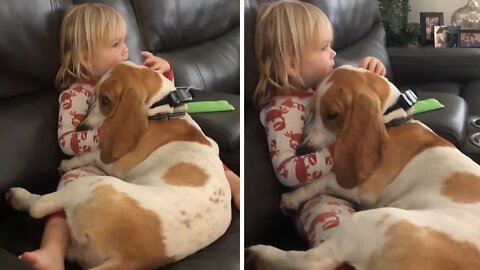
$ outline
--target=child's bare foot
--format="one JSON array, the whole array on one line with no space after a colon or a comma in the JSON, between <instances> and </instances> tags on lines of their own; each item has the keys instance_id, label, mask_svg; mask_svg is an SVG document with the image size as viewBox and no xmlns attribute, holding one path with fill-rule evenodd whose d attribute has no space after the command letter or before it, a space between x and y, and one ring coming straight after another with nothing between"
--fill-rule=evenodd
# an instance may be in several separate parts
<instances>
[{"instance_id":1,"label":"child's bare foot","mask_svg":"<svg viewBox=\"0 0 480 270\"><path fill-rule=\"evenodd\" d=\"M19 256L20 260L25 263L33 267L38 270L64 270L64 259L57 255L53 252L49 252L49 250L44 249L40 249L32 252L26 252Z\"/></svg>"}]
</instances>

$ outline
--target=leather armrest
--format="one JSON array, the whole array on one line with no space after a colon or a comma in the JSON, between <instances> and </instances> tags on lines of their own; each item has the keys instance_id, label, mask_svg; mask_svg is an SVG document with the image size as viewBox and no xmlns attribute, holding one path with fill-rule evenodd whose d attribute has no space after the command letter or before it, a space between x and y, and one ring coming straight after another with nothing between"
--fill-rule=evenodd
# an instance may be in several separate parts
<instances>
[{"instance_id":1,"label":"leather armrest","mask_svg":"<svg viewBox=\"0 0 480 270\"><path fill-rule=\"evenodd\" d=\"M480 79L480 50L468 48L445 48L419 47L417 48L387 48L387 51L393 71L394 83L399 85L406 84L412 84L438 82L453 82L464 83L472 80L476 80Z\"/></svg>"},{"instance_id":2,"label":"leather armrest","mask_svg":"<svg viewBox=\"0 0 480 270\"><path fill-rule=\"evenodd\" d=\"M428 126L436 133L456 146L459 147L463 144L466 132L466 121L468 114L468 107L465 101L461 97L446 93L424 92L417 92L419 99L435 98L445 105L443 109L422 113L414 115L414 118L422 122Z\"/></svg>"},{"instance_id":3,"label":"leather armrest","mask_svg":"<svg viewBox=\"0 0 480 270\"><path fill-rule=\"evenodd\" d=\"M237 151L240 143L240 107L239 96L237 95L212 91L207 91L193 90L192 93L194 97L194 101L205 101L226 100L235 107L234 111L219 112L199 113L191 114L192 118L200 125L205 134L217 142L221 151L225 150L230 152Z\"/></svg>"}]
</instances>

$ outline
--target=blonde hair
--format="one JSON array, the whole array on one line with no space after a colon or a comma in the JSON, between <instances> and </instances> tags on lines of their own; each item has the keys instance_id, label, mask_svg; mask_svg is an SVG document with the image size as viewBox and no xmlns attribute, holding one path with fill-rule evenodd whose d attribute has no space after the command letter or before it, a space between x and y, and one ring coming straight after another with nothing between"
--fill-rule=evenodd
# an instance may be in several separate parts
<instances>
[{"instance_id":1,"label":"blonde hair","mask_svg":"<svg viewBox=\"0 0 480 270\"><path fill-rule=\"evenodd\" d=\"M100 46L105 46L115 38L116 31L120 25L125 23L123 17L114 9L104 4L92 3L88 3L74 6L66 15L63 20L60 31L60 41L61 65L55 79L55 84L59 90L63 90L67 88L76 81L87 81L95 79L89 61L93 58L95 53Z\"/></svg>"},{"instance_id":2,"label":"blonde hair","mask_svg":"<svg viewBox=\"0 0 480 270\"><path fill-rule=\"evenodd\" d=\"M260 76L253 97L253 101L257 108L263 108L277 91L284 91L288 93L303 90L305 85L301 77L300 70L304 56L308 51L318 47L322 43L332 38L323 35L332 27L327 17L320 9L313 5L297 1L283 1L264 5L258 12L257 17L254 45L255 53Z\"/></svg>"}]
</instances>

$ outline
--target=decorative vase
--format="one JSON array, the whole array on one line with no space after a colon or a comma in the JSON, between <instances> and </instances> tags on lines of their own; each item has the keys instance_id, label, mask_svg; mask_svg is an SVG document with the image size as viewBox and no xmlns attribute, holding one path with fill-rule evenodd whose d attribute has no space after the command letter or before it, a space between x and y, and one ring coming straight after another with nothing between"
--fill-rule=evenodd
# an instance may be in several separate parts
<instances>
[{"instance_id":1,"label":"decorative vase","mask_svg":"<svg viewBox=\"0 0 480 270\"><path fill-rule=\"evenodd\" d=\"M451 22L453 26L459 26L463 29L480 29L480 9L478 0L469 0L465 6L458 9L453 13L451 18Z\"/></svg>"}]
</instances>

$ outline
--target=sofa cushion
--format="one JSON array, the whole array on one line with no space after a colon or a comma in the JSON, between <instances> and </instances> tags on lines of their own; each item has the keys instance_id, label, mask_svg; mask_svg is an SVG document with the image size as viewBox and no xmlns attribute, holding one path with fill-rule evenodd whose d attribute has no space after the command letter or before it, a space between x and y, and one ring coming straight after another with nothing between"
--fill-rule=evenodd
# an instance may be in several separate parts
<instances>
[{"instance_id":1,"label":"sofa cushion","mask_svg":"<svg viewBox=\"0 0 480 270\"><path fill-rule=\"evenodd\" d=\"M152 51L159 51L173 49L195 45L224 34L234 28L239 26L240 20L240 6L238 1L211 0L194 1L188 0L137 0L132 2L136 10L138 22L142 30L142 35L145 42L146 49Z\"/></svg>"},{"instance_id":2,"label":"sofa cushion","mask_svg":"<svg viewBox=\"0 0 480 270\"><path fill-rule=\"evenodd\" d=\"M409 89L413 90L415 92L430 92L447 93L455 95L459 95L461 91L462 87L462 85L458 83L443 82L439 82L437 83L418 84L412 85L405 85L399 86L399 89L403 91Z\"/></svg>"},{"instance_id":3,"label":"sofa cushion","mask_svg":"<svg viewBox=\"0 0 480 270\"><path fill-rule=\"evenodd\" d=\"M268 149L268 145L264 128L260 122L259 112L249 107L245 110L245 150L244 166L245 170L244 197L245 213L245 220L244 224L245 236L245 246L260 243L270 243L274 240L271 236L280 237L280 233L291 228L290 220L281 213L280 208L280 197L282 192L286 192L288 189L281 185L274 172Z\"/></svg>"},{"instance_id":4,"label":"sofa cushion","mask_svg":"<svg viewBox=\"0 0 480 270\"><path fill-rule=\"evenodd\" d=\"M51 90L58 67L59 58L58 33L60 23L63 13L58 11L52 12L51 0L25 1L15 1L11 0L6 2L4 0L0 6L0 16L1 20L0 29L0 71L0 98L5 98L17 95L39 91Z\"/></svg>"},{"instance_id":5,"label":"sofa cushion","mask_svg":"<svg viewBox=\"0 0 480 270\"><path fill-rule=\"evenodd\" d=\"M0 99L0 126L4 127L0 131L0 137L3 143L0 152L0 160L2 160L2 171L0 175L0 191L4 192L12 186L20 186L39 193L45 193L54 190L59 178L57 168L60 162L62 155L58 145L57 136L58 99L57 93L51 88L49 92L40 92L7 99ZM10 208L6 206L5 200L1 199L0 204L0 215L4 215Z\"/></svg>"},{"instance_id":6,"label":"sofa cushion","mask_svg":"<svg viewBox=\"0 0 480 270\"><path fill-rule=\"evenodd\" d=\"M334 32L334 49L342 48L350 45L361 39L370 32L372 28L379 24L380 18L377 1L365 0L355 0L357 1L343 0L332 1L324 0L303 0L320 8L328 17L332 25Z\"/></svg>"},{"instance_id":7,"label":"sofa cushion","mask_svg":"<svg viewBox=\"0 0 480 270\"><path fill-rule=\"evenodd\" d=\"M191 47L183 48L179 48L172 50L159 52L157 55L169 61L173 66L175 78L175 84L179 86L192 86L209 91L215 91L240 95L240 28L235 28L222 36L214 39Z\"/></svg>"}]
</instances>

